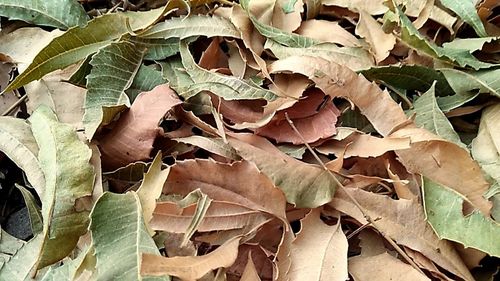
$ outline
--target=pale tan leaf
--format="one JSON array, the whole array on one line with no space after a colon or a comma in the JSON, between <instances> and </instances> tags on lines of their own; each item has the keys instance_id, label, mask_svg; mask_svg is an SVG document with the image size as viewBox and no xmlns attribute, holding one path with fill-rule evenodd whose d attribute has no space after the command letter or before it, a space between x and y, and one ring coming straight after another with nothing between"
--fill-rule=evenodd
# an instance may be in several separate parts
<instances>
[{"instance_id":1,"label":"pale tan leaf","mask_svg":"<svg viewBox=\"0 0 500 281\"><path fill-rule=\"evenodd\" d=\"M261 280L253 262L251 252L248 253L248 258L247 263L245 267L244 271L240 279L240 281L261 281Z\"/></svg>"},{"instance_id":2,"label":"pale tan leaf","mask_svg":"<svg viewBox=\"0 0 500 281\"><path fill-rule=\"evenodd\" d=\"M303 21L300 27L296 32L301 35L312 38L316 39L322 42L327 42L336 43L348 47L356 47L360 46L359 40L353 35L343 28L336 22L329 21L325 20L318 20L315 19L311 20Z\"/></svg>"},{"instance_id":3,"label":"pale tan leaf","mask_svg":"<svg viewBox=\"0 0 500 281\"><path fill-rule=\"evenodd\" d=\"M226 268L232 265L236 259L238 254L238 247L241 238L235 238L221 246L212 252L204 256L174 257L168 258L150 254L143 254L141 261L141 276L159 276L168 275L177 277L183 280L197 280L213 270L221 267Z\"/></svg>"},{"instance_id":4,"label":"pale tan leaf","mask_svg":"<svg viewBox=\"0 0 500 281\"><path fill-rule=\"evenodd\" d=\"M103 137L100 141L100 146L102 154L103 166L108 170L113 170L136 161L149 159L153 143L161 129L158 124L165 114L174 106L181 103L180 99L176 95L167 84L156 86L152 91L142 93L137 97L129 111L125 112L121 117L111 132Z\"/></svg>"},{"instance_id":5,"label":"pale tan leaf","mask_svg":"<svg viewBox=\"0 0 500 281\"><path fill-rule=\"evenodd\" d=\"M358 23L356 27L356 34L364 38L369 43L371 52L375 57L377 63L382 61L389 56L390 50L392 50L396 42L396 37L389 33L385 33L382 28L382 25L378 22L368 13L362 10L358 13L360 13L360 17Z\"/></svg>"},{"instance_id":6,"label":"pale tan leaf","mask_svg":"<svg viewBox=\"0 0 500 281\"><path fill-rule=\"evenodd\" d=\"M366 257L361 256L357 256L349 259L349 271L355 281L384 281L388 280L409 281L425 281L423 280L431 281L426 276L420 273L410 265L403 262L387 253L384 253L379 255Z\"/></svg>"},{"instance_id":7,"label":"pale tan leaf","mask_svg":"<svg viewBox=\"0 0 500 281\"><path fill-rule=\"evenodd\" d=\"M296 238L291 242L290 249L290 267L288 270L279 272L279 280L289 280L293 281L310 280L322 280L343 281L348 279L347 264L347 253L348 245L347 240L339 224L333 226L329 226L320 219L321 209L313 209L302 221L302 227Z\"/></svg>"}]
</instances>

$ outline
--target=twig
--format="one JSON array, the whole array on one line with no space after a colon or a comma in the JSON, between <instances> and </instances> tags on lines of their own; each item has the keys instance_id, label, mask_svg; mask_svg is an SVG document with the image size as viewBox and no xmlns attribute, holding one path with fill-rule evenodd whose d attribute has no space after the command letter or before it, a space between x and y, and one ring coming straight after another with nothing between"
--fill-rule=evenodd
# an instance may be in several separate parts
<instances>
[{"instance_id":1,"label":"twig","mask_svg":"<svg viewBox=\"0 0 500 281\"><path fill-rule=\"evenodd\" d=\"M405 260L419 272L425 275L425 274L411 258L397 245L393 239L389 237L377 226L376 221L371 218L364 209L354 196L349 193L345 187L325 165L316 153L310 146L306 141L303 136L298 130L291 119L289 117L287 112L285 112L285 117L291 127L304 143L306 147L310 152L316 160L329 175L333 178L335 182L361 212L368 223L372 225L391 245Z\"/></svg>"},{"instance_id":2,"label":"twig","mask_svg":"<svg viewBox=\"0 0 500 281\"><path fill-rule=\"evenodd\" d=\"M27 99L28 95L26 94L20 98L12 105L6 110L3 112L1 116L6 116L8 115L23 102Z\"/></svg>"}]
</instances>

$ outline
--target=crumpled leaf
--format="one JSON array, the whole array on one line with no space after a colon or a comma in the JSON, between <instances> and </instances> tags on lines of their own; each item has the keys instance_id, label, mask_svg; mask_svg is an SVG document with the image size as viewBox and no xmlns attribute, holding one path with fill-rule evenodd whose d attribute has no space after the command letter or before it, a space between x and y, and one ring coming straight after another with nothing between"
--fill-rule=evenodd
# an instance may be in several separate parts
<instances>
[{"instance_id":1,"label":"crumpled leaf","mask_svg":"<svg viewBox=\"0 0 500 281\"><path fill-rule=\"evenodd\" d=\"M24 72L23 72L3 91L9 91L20 87L30 82L41 78L46 74L58 69L64 68L79 61L96 52L101 48L107 45L115 39L128 32L127 21L132 30L137 30L149 26L163 12L162 8L146 12L126 13L115 13L103 15L92 20L84 27L75 27L71 28L66 32L53 40L41 50Z\"/></svg>"},{"instance_id":2,"label":"crumpled leaf","mask_svg":"<svg viewBox=\"0 0 500 281\"><path fill-rule=\"evenodd\" d=\"M201 256L174 257L168 258L150 254L143 254L141 261L141 276L160 276L169 274L169 275L178 277L182 280L196 280L215 269L223 267L226 268L232 265L236 259L238 252L238 246L241 238L239 237L227 242L208 254Z\"/></svg>"},{"instance_id":3,"label":"crumpled leaf","mask_svg":"<svg viewBox=\"0 0 500 281\"><path fill-rule=\"evenodd\" d=\"M459 195L448 189L424 177L423 187L424 189L423 194L425 210L428 221L438 236L442 239L448 239L462 244L466 247L471 247L482 251L492 256L500 257L500 244L496 242L500 236L500 225L496 222L484 216L476 211L466 216L463 215L462 210L463 199Z\"/></svg>"},{"instance_id":4,"label":"crumpled leaf","mask_svg":"<svg viewBox=\"0 0 500 281\"><path fill-rule=\"evenodd\" d=\"M133 162L143 160L149 159L153 146L152 146L155 139L162 130L159 126L160 121L170 109L181 102L167 84L156 86L152 91L141 93L136 99L129 111L123 113L112 131L106 135L99 141L102 155L103 166L108 170L112 170Z\"/></svg>"},{"instance_id":5,"label":"crumpled leaf","mask_svg":"<svg viewBox=\"0 0 500 281\"><path fill-rule=\"evenodd\" d=\"M402 199L395 200L383 195L379 195L359 189L349 188L347 190L359 203L367 214L372 218L381 218L376 221L377 228L391 238L397 243L412 249L421 253L443 268L465 280L474 280L469 271L458 254L453 247L448 241L439 239L425 220L424 211L419 203L415 201ZM361 224L368 223L363 215L346 194L339 190L329 206L354 218Z\"/></svg>"},{"instance_id":6,"label":"crumpled leaf","mask_svg":"<svg viewBox=\"0 0 500 281\"><path fill-rule=\"evenodd\" d=\"M75 26L84 26L87 22L88 17L82 6L77 2L70 0L55 1L31 0L0 0L0 15L8 18L21 20L38 25L50 26L65 29Z\"/></svg>"},{"instance_id":7,"label":"crumpled leaf","mask_svg":"<svg viewBox=\"0 0 500 281\"><path fill-rule=\"evenodd\" d=\"M382 61L389 56L390 51L391 51L396 43L396 39L394 35L386 33L382 30L382 25L375 20L370 14L362 10L358 13L360 13L360 17L358 23L356 27L356 34L364 38L370 45L370 50L372 54L374 54L377 63Z\"/></svg>"},{"instance_id":8,"label":"crumpled leaf","mask_svg":"<svg viewBox=\"0 0 500 281\"><path fill-rule=\"evenodd\" d=\"M37 158L38 152L38 146L32 133L29 124L24 120L11 117L0 117L0 150L8 157L19 167L24 171L28 180L40 197L42 197L45 189L45 177Z\"/></svg>"},{"instance_id":9,"label":"crumpled leaf","mask_svg":"<svg viewBox=\"0 0 500 281\"><path fill-rule=\"evenodd\" d=\"M141 64L144 55L145 49L138 49L132 43L125 41L116 43L113 43L99 50L97 54L93 56L90 63L93 67L90 73L87 77L87 92L84 105L85 111L83 118L83 124L85 128L85 133L88 139L92 139L95 133L101 124L109 124L117 113L130 105L129 100L124 91L129 88Z\"/></svg>"},{"instance_id":10,"label":"crumpled leaf","mask_svg":"<svg viewBox=\"0 0 500 281\"><path fill-rule=\"evenodd\" d=\"M464 0L460 1L448 0L440 0L440 3L454 12L463 20L467 23L473 27L477 35L481 37L486 37L487 35L486 31L482 22L477 13L473 0Z\"/></svg>"},{"instance_id":11,"label":"crumpled leaf","mask_svg":"<svg viewBox=\"0 0 500 281\"><path fill-rule=\"evenodd\" d=\"M330 201L333 197L337 186L336 182L327 171L318 166L302 162L287 155L282 152L264 138L248 134L231 134L232 137L228 138L229 142L242 158L255 164L261 172L271 179L277 187L281 189L287 198L287 202L295 205L300 208L314 208L322 205Z\"/></svg>"},{"instance_id":12,"label":"crumpled leaf","mask_svg":"<svg viewBox=\"0 0 500 281\"><path fill-rule=\"evenodd\" d=\"M153 256L159 256L159 252L153 240L149 234L143 216L139 198L135 192L129 192L125 194L117 194L106 192L97 201L91 213L91 219L90 230L92 234L92 244L95 249L97 277L96 280L111 280L119 276L121 280L138 280L140 277L140 262L139 258L142 253L148 253ZM143 280L171 280L167 277L159 277L157 278L143 278ZM119 235L112 235L117 229L121 230Z\"/></svg>"},{"instance_id":13,"label":"crumpled leaf","mask_svg":"<svg viewBox=\"0 0 500 281\"><path fill-rule=\"evenodd\" d=\"M303 21L301 25L296 32L301 35L306 37L313 38L319 42L326 43L324 42L335 43L347 47L356 47L360 46L360 41L352 34L346 30L336 22L332 21L311 19L311 20ZM328 33L323 31L328 30Z\"/></svg>"},{"instance_id":14,"label":"crumpled leaf","mask_svg":"<svg viewBox=\"0 0 500 281\"><path fill-rule=\"evenodd\" d=\"M229 76L209 71L201 68L195 62L189 51L188 46L185 42L181 42L180 51L182 59L182 63L190 77L195 83L190 86L188 91L190 91L189 95L184 94L183 97L188 98L204 90L209 91L227 100L250 99L264 99L270 101L276 99L276 95L272 92L264 89L255 84L252 83L233 76Z\"/></svg>"},{"instance_id":15,"label":"crumpled leaf","mask_svg":"<svg viewBox=\"0 0 500 281\"><path fill-rule=\"evenodd\" d=\"M399 105L385 92L361 76L357 75L347 68L321 58L305 57L289 57L289 58L277 61L270 66L270 73L287 73L291 72L303 74L316 83L316 86L332 97L345 97L355 104L363 115L368 119L376 130L383 136L404 137L411 137L411 148L397 151L400 160L410 172L417 173L428 177L453 189L467 197L474 207L486 214L490 213L491 203L482 196L488 190L488 184L482 175L479 166L473 161L468 152L456 145L445 141L424 129L417 128L406 116Z\"/></svg>"},{"instance_id":16,"label":"crumpled leaf","mask_svg":"<svg viewBox=\"0 0 500 281\"><path fill-rule=\"evenodd\" d=\"M72 127L58 122L54 113L47 106L42 106L32 114L29 120L32 126L33 134L40 148L38 158L46 180L42 201L43 230L41 234L41 248L38 255L37 268L39 269L56 262L68 255L74 248L80 236L85 233L88 223L88 212L78 205L78 199L92 194L95 173L89 162L92 153L89 147L80 140Z\"/></svg>"},{"instance_id":17,"label":"crumpled leaf","mask_svg":"<svg viewBox=\"0 0 500 281\"><path fill-rule=\"evenodd\" d=\"M349 259L349 272L353 277L355 281L382 280L420 281L431 280L409 265L404 263L386 252L383 253L375 256L370 256L366 257L362 256L356 256Z\"/></svg>"},{"instance_id":18,"label":"crumpled leaf","mask_svg":"<svg viewBox=\"0 0 500 281\"><path fill-rule=\"evenodd\" d=\"M278 258L291 259L287 262L280 259L280 263L285 263L290 264L288 268L278 268L278 280L288 280L292 281L299 280L335 280L342 281L348 279L347 262L347 255L348 245L347 240L339 224L331 226L327 225L320 219L321 209L313 209L301 222L301 229L296 238L289 242L290 244L279 245L282 247L289 247L289 256L283 257L278 256Z\"/></svg>"}]
</instances>

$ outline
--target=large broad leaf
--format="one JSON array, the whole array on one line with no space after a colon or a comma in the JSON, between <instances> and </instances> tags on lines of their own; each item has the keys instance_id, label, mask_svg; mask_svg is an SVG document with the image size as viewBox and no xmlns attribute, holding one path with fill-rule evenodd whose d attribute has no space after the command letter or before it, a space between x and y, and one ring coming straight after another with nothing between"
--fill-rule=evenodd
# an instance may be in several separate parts
<instances>
[{"instance_id":1,"label":"large broad leaf","mask_svg":"<svg viewBox=\"0 0 500 281\"><path fill-rule=\"evenodd\" d=\"M497 78L500 76L500 68L489 70L483 70L472 72L468 72L455 69L450 69L440 69L440 72L442 72L446 78L448 82L455 92L462 93L474 90L479 90L480 93L489 93L498 97L500 97L500 79Z\"/></svg>"},{"instance_id":2,"label":"large broad leaf","mask_svg":"<svg viewBox=\"0 0 500 281\"><path fill-rule=\"evenodd\" d=\"M93 167L89 163L92 152L89 147L80 140L72 127L58 122L54 113L47 106L41 106L30 118L33 134L40 147L38 158L46 179L46 184L42 202L43 230L41 234L42 242L37 268L41 268L56 262L68 255L74 248L80 236L85 233L88 223L88 212L79 207L77 200L81 198L92 194L94 179Z\"/></svg>"},{"instance_id":3,"label":"large broad leaf","mask_svg":"<svg viewBox=\"0 0 500 281\"><path fill-rule=\"evenodd\" d=\"M150 25L163 11L161 8L147 12L127 13L116 13L103 15L92 20L84 27L75 27L70 29L66 32L53 40L44 48L39 53L25 71L18 76L4 91L9 91L13 89L18 88L30 82L41 78L46 74L58 69L62 69L83 59L107 45L113 40L129 32L129 27L133 30L141 29Z\"/></svg>"},{"instance_id":4,"label":"large broad leaf","mask_svg":"<svg viewBox=\"0 0 500 281\"><path fill-rule=\"evenodd\" d=\"M487 253L492 256L500 257L500 243L498 243L498 237L500 237L500 226L499 224L477 212L475 212L465 217L462 212L462 207L464 200L461 196L446 188L424 177L424 194L423 194L427 219L440 238L452 240L462 244L466 247L470 247L475 248Z\"/></svg>"},{"instance_id":5,"label":"large broad leaf","mask_svg":"<svg viewBox=\"0 0 500 281\"><path fill-rule=\"evenodd\" d=\"M48 1L40 0L0 0L0 15L13 19L21 20L38 25L52 26L57 28L66 29L75 26L84 26L87 22L88 17L85 11L81 5L75 1L71 0Z\"/></svg>"},{"instance_id":6,"label":"large broad leaf","mask_svg":"<svg viewBox=\"0 0 500 281\"><path fill-rule=\"evenodd\" d=\"M297 160L287 155L280 151L267 140L258 136L246 134L235 134L235 138L229 138L229 142L242 158L255 164L261 172L271 179L284 193L288 202L295 205L300 208L312 208L320 206L330 201L333 197L337 186L336 182L328 172L319 166L308 164Z\"/></svg>"},{"instance_id":7,"label":"large broad leaf","mask_svg":"<svg viewBox=\"0 0 500 281\"><path fill-rule=\"evenodd\" d=\"M150 38L161 38L165 39L172 38L178 38L182 39L194 36L202 35L207 37L222 36L237 38L240 38L240 33L232 23L227 19L215 16L197 15L184 17L170 19L156 25L141 35L141 37Z\"/></svg>"},{"instance_id":8,"label":"large broad leaf","mask_svg":"<svg viewBox=\"0 0 500 281\"><path fill-rule=\"evenodd\" d=\"M486 63L479 60L474 57L468 49L460 49L441 47L437 45L433 42L426 39L417 29L399 7L396 7L400 22L401 28L401 40L419 52L426 54L434 58L446 61L447 62L458 65L462 67L471 67L477 70L483 68L489 68L495 66L495 64Z\"/></svg>"},{"instance_id":9,"label":"large broad leaf","mask_svg":"<svg viewBox=\"0 0 500 281\"><path fill-rule=\"evenodd\" d=\"M105 192L97 201L92 211L90 229L92 236L92 242L95 249L97 276L97 281L106 280L114 280L119 277L119 280L140 280L139 270L140 270L139 258L142 253L147 253L157 255L160 254L146 227L139 198L135 192L131 192L124 194L116 194ZM151 279L144 278L141 280L169 280L168 277Z\"/></svg>"},{"instance_id":10,"label":"large broad leaf","mask_svg":"<svg viewBox=\"0 0 500 281\"><path fill-rule=\"evenodd\" d=\"M478 2L471 0L462 0L458 1L454 0L440 0L440 3L454 12L463 20L467 23L473 27L476 32L480 37L484 37L488 36L481 20L476 11L475 7L474 2Z\"/></svg>"},{"instance_id":11,"label":"large broad leaf","mask_svg":"<svg viewBox=\"0 0 500 281\"><path fill-rule=\"evenodd\" d=\"M367 69L373 66L373 60L368 52L362 48L346 47L339 47L333 43L323 43L305 48L300 48L286 47L270 39L265 42L264 48L271 50L278 59L282 59L287 57L300 55L316 57L321 57L325 59L331 60L346 66L355 71Z\"/></svg>"},{"instance_id":12,"label":"large broad leaf","mask_svg":"<svg viewBox=\"0 0 500 281\"><path fill-rule=\"evenodd\" d=\"M10 117L0 117L0 150L16 164L20 168L25 172L28 180L35 189L40 197L42 196L45 188L45 178L37 158L38 151L38 147L32 133L29 125L24 120Z\"/></svg>"},{"instance_id":13,"label":"large broad leaf","mask_svg":"<svg viewBox=\"0 0 500 281\"><path fill-rule=\"evenodd\" d=\"M263 23L252 14L249 9L249 2L252 0L241 0L240 3L242 8L247 12L248 16L254 25L257 30L265 37L273 40L285 46L292 47L301 48L305 48L320 43L315 40L311 38L292 33L287 32L280 29Z\"/></svg>"},{"instance_id":14,"label":"large broad leaf","mask_svg":"<svg viewBox=\"0 0 500 281\"><path fill-rule=\"evenodd\" d=\"M461 141L458 135L447 118L438 106L435 95L435 82L427 92L426 92L414 102L414 112L416 113L415 122L418 126L422 127L439 136L465 148L465 145Z\"/></svg>"},{"instance_id":15,"label":"large broad leaf","mask_svg":"<svg viewBox=\"0 0 500 281\"><path fill-rule=\"evenodd\" d=\"M183 64L190 77L195 83L189 89L190 93L183 96L186 98L193 96L201 91L206 90L211 92L227 100L254 99L265 99L269 101L275 100L277 96L271 91L262 88L257 85L233 76L229 76L209 71L202 68L196 64L189 50L186 42L181 42L180 49Z\"/></svg>"},{"instance_id":16,"label":"large broad leaf","mask_svg":"<svg viewBox=\"0 0 500 281\"><path fill-rule=\"evenodd\" d=\"M126 41L121 42L112 43L104 48L100 49L98 53L94 55L90 63L93 67L90 74L87 77L87 93L85 101L85 113L83 119L83 123L85 127L85 133L90 140L101 123L106 124L110 123L114 116L126 106L131 105L124 91L129 88L141 64L145 49L137 49L135 45Z\"/></svg>"}]
</instances>

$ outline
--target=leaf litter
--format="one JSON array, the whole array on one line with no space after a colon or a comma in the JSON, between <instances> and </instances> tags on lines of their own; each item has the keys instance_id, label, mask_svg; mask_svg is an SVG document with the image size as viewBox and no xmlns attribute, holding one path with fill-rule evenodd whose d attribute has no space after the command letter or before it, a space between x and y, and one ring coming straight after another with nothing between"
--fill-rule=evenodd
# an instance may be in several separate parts
<instances>
[{"instance_id":1,"label":"leaf litter","mask_svg":"<svg viewBox=\"0 0 500 281\"><path fill-rule=\"evenodd\" d=\"M56 7L49 1L0 1L0 64L2 114L0 118L0 189L1 195L0 280L491 280L497 275L500 255L500 195L499 94L500 44L496 1L354 1L334 0L148 1L61 1ZM19 222L17 228L27 228L31 236L25 241L12 236L14 229L5 222L23 208L28 212L28 223ZM9 171L7 163L12 163L20 169Z\"/></svg>"}]
</instances>

